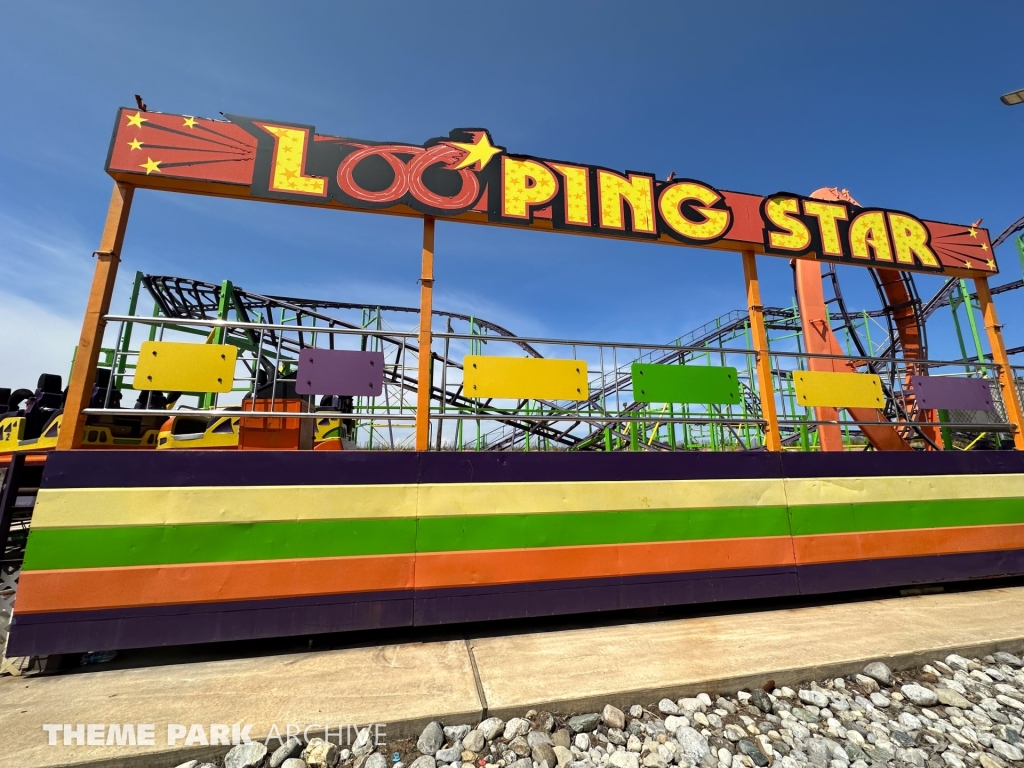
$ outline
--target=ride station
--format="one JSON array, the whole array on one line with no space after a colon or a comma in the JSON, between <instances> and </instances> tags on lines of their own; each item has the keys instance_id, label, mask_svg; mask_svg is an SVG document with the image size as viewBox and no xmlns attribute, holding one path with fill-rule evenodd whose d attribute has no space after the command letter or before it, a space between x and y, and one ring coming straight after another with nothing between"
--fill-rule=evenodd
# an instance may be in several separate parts
<instances>
[{"instance_id":1,"label":"ride station","mask_svg":"<svg viewBox=\"0 0 1024 768\"><path fill-rule=\"evenodd\" d=\"M512 154L484 129L466 127L416 146L322 135L313 126L230 115L218 120L121 108L105 165L115 183L69 383L43 373L35 389L0 390L0 464L6 468L0 503L4 586L13 610L7 654L29 656L825 593L1024 574L1024 438L1020 373L1005 345L992 296L1023 284L988 285L998 269L986 229L932 221L906 212L862 206L844 189L762 195L720 190L706 182ZM436 220L624 239L703 249L709 259L740 253L747 304L669 342L528 338L481 318L432 307ZM421 218L423 223L420 306L404 307L256 294L226 279L218 285L177 276L136 274L127 312L113 314L110 304L133 197L138 188ZM757 272L759 255L791 259L797 300L791 307L763 307ZM952 361L928 357L927 320L946 306L952 311L962 356ZM880 308L855 309L842 294L840 266L869 270ZM942 276L942 289L924 301L913 280L919 272Z\"/></svg>"}]
</instances>

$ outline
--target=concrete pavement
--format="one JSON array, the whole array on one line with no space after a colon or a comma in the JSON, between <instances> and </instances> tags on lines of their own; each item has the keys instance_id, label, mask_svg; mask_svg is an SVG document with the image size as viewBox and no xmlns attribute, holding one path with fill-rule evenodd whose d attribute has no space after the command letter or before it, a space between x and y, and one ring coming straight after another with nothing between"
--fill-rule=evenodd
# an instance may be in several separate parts
<instances>
[{"instance_id":1,"label":"concrete pavement","mask_svg":"<svg viewBox=\"0 0 1024 768\"><path fill-rule=\"evenodd\" d=\"M859 671L868 660L882 659L896 668L913 666L955 651L982 654L1001 649L1019 653L1024 645L1024 587L578 629L215 661L48 677L0 678L0 727L8 760L21 768L61 765L170 767L191 758L224 754L228 747L167 746L167 725L251 724L250 737L263 739L275 723L282 732L288 723L311 727L310 736L325 726L385 724L388 739L414 736L433 718L450 724L477 722L486 712L506 718L540 706L557 711L592 711L605 704L654 703L658 698L733 691L773 679L780 685ZM80 746L48 745L43 724L154 724L153 746Z\"/></svg>"}]
</instances>

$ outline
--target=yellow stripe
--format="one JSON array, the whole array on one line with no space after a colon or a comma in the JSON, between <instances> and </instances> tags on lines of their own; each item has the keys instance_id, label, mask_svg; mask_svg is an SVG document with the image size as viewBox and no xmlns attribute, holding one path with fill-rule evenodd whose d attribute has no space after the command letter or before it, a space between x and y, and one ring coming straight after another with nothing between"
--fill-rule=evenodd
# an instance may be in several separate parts
<instances>
[{"instance_id":1,"label":"yellow stripe","mask_svg":"<svg viewBox=\"0 0 1024 768\"><path fill-rule=\"evenodd\" d=\"M569 513L582 512L772 506L794 506L966 499L1024 498L1024 475L1000 475L724 480L629 481L545 483L403 484L389 485L62 489L41 489L33 515L33 528L44 528L248 522L435 517L470 515Z\"/></svg>"},{"instance_id":2,"label":"yellow stripe","mask_svg":"<svg viewBox=\"0 0 1024 768\"><path fill-rule=\"evenodd\" d=\"M65 489L40 490L33 516L33 528L45 528L347 519L439 516L707 508L785 505L782 480L750 480L703 480L564 483L414 484L392 485Z\"/></svg>"},{"instance_id":3,"label":"yellow stripe","mask_svg":"<svg viewBox=\"0 0 1024 768\"><path fill-rule=\"evenodd\" d=\"M435 517L461 515L571 513L578 512L768 506L785 506L785 497L781 479L757 479L751 480L610 481L606 482L448 484L424 485L420 487L419 517Z\"/></svg>"},{"instance_id":4,"label":"yellow stripe","mask_svg":"<svg viewBox=\"0 0 1024 768\"><path fill-rule=\"evenodd\" d=\"M793 506L828 504L860 504L880 502L897 502L1013 498L1024 498L1024 474L994 474L990 475L957 475L787 479L785 485L789 503Z\"/></svg>"},{"instance_id":5,"label":"yellow stripe","mask_svg":"<svg viewBox=\"0 0 1024 768\"><path fill-rule=\"evenodd\" d=\"M223 487L61 489L39 491L33 515L32 528L46 528L251 522L416 517L416 485L406 485Z\"/></svg>"}]
</instances>

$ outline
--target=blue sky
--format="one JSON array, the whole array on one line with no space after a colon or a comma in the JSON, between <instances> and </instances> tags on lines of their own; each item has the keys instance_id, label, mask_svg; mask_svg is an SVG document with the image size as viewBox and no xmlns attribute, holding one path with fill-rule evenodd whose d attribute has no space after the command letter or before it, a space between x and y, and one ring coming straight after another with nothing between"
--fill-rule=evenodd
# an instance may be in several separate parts
<instances>
[{"instance_id":1,"label":"blue sky","mask_svg":"<svg viewBox=\"0 0 1024 768\"><path fill-rule=\"evenodd\" d=\"M510 151L699 179L720 188L759 193L844 186L863 204L903 209L925 218L966 223L982 217L994 235L1024 212L1018 182L1024 159L1024 107L1005 108L997 96L1024 86L1024 3L592 2L444 3L423 3L5 3L0 31L0 329L0 386L23 386L44 369L66 374L78 331L111 184L102 170L116 109L141 92L153 110L209 116L224 112L314 124L321 133L417 143L459 126L484 126ZM435 306L483 316L524 335L663 342L744 303L739 255L443 223L438 224ZM351 301L416 304L420 224L411 220L142 191L135 200L114 307L121 311L134 270L233 282L249 290ZM785 259L760 259L766 305L789 305L794 291ZM1024 344L1024 312L1015 293L999 303L1009 346ZM929 332L934 357L955 354L945 314ZM1021 277L1011 244L998 251L1003 272L992 284ZM847 268L849 292L874 308L863 277ZM935 280L920 282L927 295Z\"/></svg>"}]
</instances>

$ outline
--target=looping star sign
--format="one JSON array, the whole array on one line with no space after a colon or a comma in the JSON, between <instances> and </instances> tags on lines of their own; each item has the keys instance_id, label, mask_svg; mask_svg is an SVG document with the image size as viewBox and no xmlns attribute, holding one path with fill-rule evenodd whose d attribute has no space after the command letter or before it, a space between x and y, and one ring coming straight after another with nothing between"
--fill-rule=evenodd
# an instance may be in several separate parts
<instances>
[{"instance_id":1,"label":"looping star sign","mask_svg":"<svg viewBox=\"0 0 1024 768\"><path fill-rule=\"evenodd\" d=\"M786 192L765 196L723 190L694 178L658 179L655 174L512 154L484 128L459 128L420 144L366 140L318 134L312 125L231 115L219 120L122 108L118 115L105 169L116 179L135 186L410 216L431 216L450 220L734 251L745 250L791 258L819 259L879 268L979 277L998 272L987 230L975 225L955 225L921 219L904 211L863 207L847 195L827 200Z\"/></svg>"}]
</instances>

